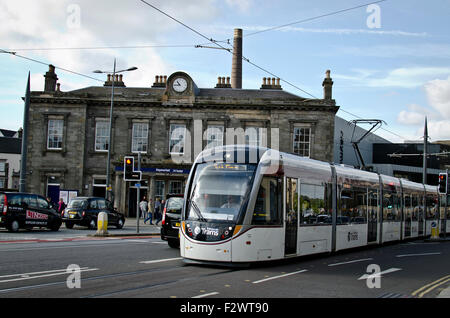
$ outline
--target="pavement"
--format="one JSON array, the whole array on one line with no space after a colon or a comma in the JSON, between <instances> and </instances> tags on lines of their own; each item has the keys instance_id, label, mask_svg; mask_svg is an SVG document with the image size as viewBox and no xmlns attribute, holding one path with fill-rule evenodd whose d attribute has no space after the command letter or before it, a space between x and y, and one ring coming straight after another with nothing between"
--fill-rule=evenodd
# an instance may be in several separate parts
<instances>
[{"instance_id":1,"label":"pavement","mask_svg":"<svg viewBox=\"0 0 450 318\"><path fill-rule=\"evenodd\" d=\"M136 218L129 218L127 217L125 221L124 227L121 229L116 229L113 227L108 227L108 237L115 236L125 236L134 235L138 236L155 235L160 235L161 231L161 220L158 225L154 225L149 224L149 220L145 225L144 223L144 219L142 218L139 219L139 227L137 223ZM87 235L92 237L96 233L92 233Z\"/></svg>"},{"instance_id":2,"label":"pavement","mask_svg":"<svg viewBox=\"0 0 450 318\"><path fill-rule=\"evenodd\" d=\"M45 228L33 228L32 230L20 229L18 233L12 233L4 228L0 228L0 243L17 243L36 242L63 241L76 240L90 238L94 237L98 230L89 229L85 226L80 226L76 225L71 229L67 229L63 223L58 231L56 233ZM144 224L143 219L139 219L139 231L137 227L136 218L126 218L124 226L122 229L118 229L114 226L108 226L108 234L104 237L125 237L129 236L133 237L142 236L160 236L161 226L161 222L156 225Z\"/></svg>"}]
</instances>

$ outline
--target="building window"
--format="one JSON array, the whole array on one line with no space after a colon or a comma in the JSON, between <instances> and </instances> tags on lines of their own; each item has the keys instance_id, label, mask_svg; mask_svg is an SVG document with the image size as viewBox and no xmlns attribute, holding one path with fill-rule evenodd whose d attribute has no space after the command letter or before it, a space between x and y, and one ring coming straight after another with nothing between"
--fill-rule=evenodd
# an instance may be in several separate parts
<instances>
[{"instance_id":1,"label":"building window","mask_svg":"<svg viewBox=\"0 0 450 318\"><path fill-rule=\"evenodd\" d=\"M293 152L298 155L305 157L309 157L310 155L310 145L311 129L309 128L299 127L295 127L294 129L293 140Z\"/></svg>"},{"instance_id":2,"label":"building window","mask_svg":"<svg viewBox=\"0 0 450 318\"><path fill-rule=\"evenodd\" d=\"M164 198L165 192L165 181L161 180L156 180L155 183L155 197L160 197L162 199Z\"/></svg>"},{"instance_id":3,"label":"building window","mask_svg":"<svg viewBox=\"0 0 450 318\"><path fill-rule=\"evenodd\" d=\"M5 162L0 162L0 172L2 173L6 172L6 166Z\"/></svg>"},{"instance_id":4,"label":"building window","mask_svg":"<svg viewBox=\"0 0 450 318\"><path fill-rule=\"evenodd\" d=\"M138 153L137 152L145 153L147 152L148 144L148 123L133 123L132 136L132 152Z\"/></svg>"},{"instance_id":5,"label":"building window","mask_svg":"<svg viewBox=\"0 0 450 318\"><path fill-rule=\"evenodd\" d=\"M96 122L95 141L95 151L108 151L109 145L109 123L106 121L98 121Z\"/></svg>"},{"instance_id":6,"label":"building window","mask_svg":"<svg viewBox=\"0 0 450 318\"><path fill-rule=\"evenodd\" d=\"M0 188L5 188L6 182L5 178L0 178Z\"/></svg>"},{"instance_id":7,"label":"building window","mask_svg":"<svg viewBox=\"0 0 450 318\"><path fill-rule=\"evenodd\" d=\"M207 137L206 141L207 143L205 149L213 148L218 146L222 146L223 145L224 127L222 126L216 126L210 125L212 126L208 126L206 134L207 134Z\"/></svg>"},{"instance_id":8,"label":"building window","mask_svg":"<svg viewBox=\"0 0 450 318\"><path fill-rule=\"evenodd\" d=\"M174 154L183 154L184 152L185 141L186 129L186 125L178 124L172 124L171 123L170 128L169 152L169 153Z\"/></svg>"},{"instance_id":9,"label":"building window","mask_svg":"<svg viewBox=\"0 0 450 318\"><path fill-rule=\"evenodd\" d=\"M49 119L48 124L48 131L47 148L50 149L58 149L58 150L62 149L63 133L64 120L60 119Z\"/></svg>"},{"instance_id":10,"label":"building window","mask_svg":"<svg viewBox=\"0 0 450 318\"><path fill-rule=\"evenodd\" d=\"M169 194L182 194L182 181L170 181L169 188Z\"/></svg>"}]
</instances>

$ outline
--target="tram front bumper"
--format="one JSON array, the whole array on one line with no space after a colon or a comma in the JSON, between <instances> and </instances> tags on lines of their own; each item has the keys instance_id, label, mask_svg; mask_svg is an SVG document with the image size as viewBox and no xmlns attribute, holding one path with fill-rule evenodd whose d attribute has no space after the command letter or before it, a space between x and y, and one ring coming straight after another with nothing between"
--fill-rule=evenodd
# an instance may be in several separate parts
<instances>
[{"instance_id":1,"label":"tram front bumper","mask_svg":"<svg viewBox=\"0 0 450 318\"><path fill-rule=\"evenodd\" d=\"M224 262L232 262L232 255L231 240L227 242L214 243L196 242L186 238L181 240L180 249L181 256L188 259L203 261Z\"/></svg>"}]
</instances>

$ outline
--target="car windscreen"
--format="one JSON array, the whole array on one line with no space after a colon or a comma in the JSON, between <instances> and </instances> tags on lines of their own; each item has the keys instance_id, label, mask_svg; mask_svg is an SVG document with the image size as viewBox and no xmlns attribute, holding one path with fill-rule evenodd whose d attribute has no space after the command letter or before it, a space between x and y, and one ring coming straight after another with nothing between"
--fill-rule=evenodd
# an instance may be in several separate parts
<instances>
[{"instance_id":1,"label":"car windscreen","mask_svg":"<svg viewBox=\"0 0 450 318\"><path fill-rule=\"evenodd\" d=\"M174 213L181 213L182 208L184 200L183 198L174 197L169 199L168 198L167 207L166 205L167 212Z\"/></svg>"},{"instance_id":2,"label":"car windscreen","mask_svg":"<svg viewBox=\"0 0 450 318\"><path fill-rule=\"evenodd\" d=\"M78 209L79 208L85 208L86 204L86 200L78 199L72 199L69 203L67 207L68 208Z\"/></svg>"}]
</instances>

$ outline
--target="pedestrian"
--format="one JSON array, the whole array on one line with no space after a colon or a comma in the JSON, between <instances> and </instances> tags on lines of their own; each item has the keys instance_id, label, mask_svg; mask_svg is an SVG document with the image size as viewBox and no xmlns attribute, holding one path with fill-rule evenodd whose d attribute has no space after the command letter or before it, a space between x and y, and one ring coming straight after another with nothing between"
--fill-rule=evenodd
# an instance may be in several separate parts
<instances>
[{"instance_id":1,"label":"pedestrian","mask_svg":"<svg viewBox=\"0 0 450 318\"><path fill-rule=\"evenodd\" d=\"M150 197L149 201L148 206L147 216L144 221L144 225L149 220L150 225L152 225L153 214L154 210L153 200Z\"/></svg>"},{"instance_id":2,"label":"pedestrian","mask_svg":"<svg viewBox=\"0 0 450 318\"><path fill-rule=\"evenodd\" d=\"M58 212L61 214L64 210L66 208L66 204L64 202L63 198L60 198L60 200L58 204Z\"/></svg>"},{"instance_id":3,"label":"pedestrian","mask_svg":"<svg viewBox=\"0 0 450 318\"><path fill-rule=\"evenodd\" d=\"M140 203L139 202L140 212L141 212L139 217L140 219L141 215L145 220L147 212L148 208L148 203L145 196L143 196L143 197Z\"/></svg>"},{"instance_id":4,"label":"pedestrian","mask_svg":"<svg viewBox=\"0 0 450 318\"><path fill-rule=\"evenodd\" d=\"M55 206L50 196L49 195L46 199L48 203L50 208L54 208Z\"/></svg>"},{"instance_id":5,"label":"pedestrian","mask_svg":"<svg viewBox=\"0 0 450 318\"><path fill-rule=\"evenodd\" d=\"M155 203L154 213L155 225L157 225L159 217L161 206L161 202L159 197L157 197Z\"/></svg>"}]
</instances>

